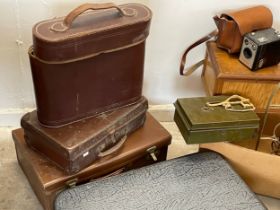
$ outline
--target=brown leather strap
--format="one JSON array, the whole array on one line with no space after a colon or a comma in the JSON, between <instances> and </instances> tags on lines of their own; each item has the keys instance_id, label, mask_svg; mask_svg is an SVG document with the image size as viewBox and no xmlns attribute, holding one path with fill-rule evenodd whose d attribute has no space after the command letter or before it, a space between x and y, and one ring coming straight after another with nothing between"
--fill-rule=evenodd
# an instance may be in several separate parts
<instances>
[{"instance_id":1,"label":"brown leather strap","mask_svg":"<svg viewBox=\"0 0 280 210\"><path fill-rule=\"evenodd\" d=\"M199 40L195 42L187 48L183 54L182 59L181 57L180 68L180 75L188 76L189 75L193 72L200 66L204 63L204 59L198 62L190 67L186 69L184 69L185 67L186 57L189 51L195 47L199 45L216 36L218 32L215 30L200 39Z\"/></svg>"},{"instance_id":2,"label":"brown leather strap","mask_svg":"<svg viewBox=\"0 0 280 210\"><path fill-rule=\"evenodd\" d=\"M99 158L104 157L111 154L115 152L121 148L125 142L127 138L126 134L116 145L109 149L105 151L98 154L98 156Z\"/></svg>"},{"instance_id":3,"label":"brown leather strap","mask_svg":"<svg viewBox=\"0 0 280 210\"><path fill-rule=\"evenodd\" d=\"M68 30L71 26L74 20L81 14L88 10L101 10L113 8L117 9L120 15L123 16L131 16L136 15L133 13L129 14L118 6L113 3L107 3L99 4L87 3L79 6L70 12L64 19L60 27L61 28L55 28L56 22L52 27L51 25L51 30L55 31L56 32L62 32Z\"/></svg>"}]
</instances>

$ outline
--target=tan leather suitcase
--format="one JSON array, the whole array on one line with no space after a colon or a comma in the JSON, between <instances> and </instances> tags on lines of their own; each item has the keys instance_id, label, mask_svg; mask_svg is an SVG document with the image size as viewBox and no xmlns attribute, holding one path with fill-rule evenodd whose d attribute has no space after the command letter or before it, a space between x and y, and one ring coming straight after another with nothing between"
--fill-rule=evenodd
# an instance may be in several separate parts
<instances>
[{"instance_id":1,"label":"tan leather suitcase","mask_svg":"<svg viewBox=\"0 0 280 210\"><path fill-rule=\"evenodd\" d=\"M81 184L100 177L117 174L121 172L151 164L155 162L166 160L168 146L171 142L171 135L147 112L147 118L144 126L129 136L121 149L116 153L98 160L93 164L76 174L70 176L66 174L51 162L27 146L25 142L23 129L17 129L12 132L17 154L18 161L37 197L45 209L52 209L55 196L56 197L57 193L70 186L77 184ZM157 159L158 160L153 160L152 155Z\"/></svg>"},{"instance_id":2,"label":"tan leather suitcase","mask_svg":"<svg viewBox=\"0 0 280 210\"><path fill-rule=\"evenodd\" d=\"M100 115L57 128L48 128L40 125L35 111L28 113L22 117L21 122L22 128L24 128L25 136L27 143L33 148L44 155L51 160L67 173L70 174L76 173L91 164L97 159L112 153L120 148L128 136L143 125L145 120L148 103L146 99L143 97L134 104L113 110Z\"/></svg>"},{"instance_id":3,"label":"tan leather suitcase","mask_svg":"<svg viewBox=\"0 0 280 210\"><path fill-rule=\"evenodd\" d=\"M33 28L33 45L29 51L30 60L34 86L37 106L38 118L42 125L57 127L110 110L114 108L133 103L141 97L142 93L143 76L145 45L145 41L149 33L149 29L151 17L151 12L146 6L139 4L128 4L117 6L110 3L108 4L84 4L70 12L66 17L50 19L37 23ZM84 12L88 10L93 10L95 11Z\"/></svg>"},{"instance_id":4,"label":"tan leather suitcase","mask_svg":"<svg viewBox=\"0 0 280 210\"><path fill-rule=\"evenodd\" d=\"M253 104L254 104L258 111L262 112L265 108L272 91L280 81L280 65L277 65L261 69L255 72L251 71L241 63L240 63L238 59L238 55L230 55L225 51L217 47L215 42L211 41L212 42L207 42L207 48L206 57L202 74L202 78L207 94L211 96L216 95L230 95L237 94L250 99ZM272 104L280 104L280 92L273 98Z\"/></svg>"}]
</instances>

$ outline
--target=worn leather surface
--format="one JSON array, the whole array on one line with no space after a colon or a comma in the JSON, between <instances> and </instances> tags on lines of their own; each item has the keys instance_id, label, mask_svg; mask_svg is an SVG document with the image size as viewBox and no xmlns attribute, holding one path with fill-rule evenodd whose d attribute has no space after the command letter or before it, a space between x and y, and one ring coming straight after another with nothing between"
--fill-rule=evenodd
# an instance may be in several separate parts
<instances>
[{"instance_id":1,"label":"worn leather surface","mask_svg":"<svg viewBox=\"0 0 280 210\"><path fill-rule=\"evenodd\" d=\"M69 29L63 32L56 32L50 29L53 24L61 24L64 19L62 18L47 20L36 24L33 29L33 45L29 51L29 55L36 99L38 118L42 125L56 127L61 126L91 116L125 105L134 103L142 96L145 43L149 30L151 15L151 11L145 6L138 4L128 4L119 7L128 13L133 13L133 16L123 16L114 8L97 11L93 11L82 14L76 18Z\"/></svg>"},{"instance_id":2,"label":"worn leather surface","mask_svg":"<svg viewBox=\"0 0 280 210\"><path fill-rule=\"evenodd\" d=\"M51 30L52 26L55 28L63 24L64 17L50 19L37 23L33 28L33 42L34 56L47 62L56 61L64 62L70 59L76 59L85 56L93 55L115 50L129 46L145 40L149 33L149 26L152 15L150 9L143 5L139 4L126 4L119 7L125 11L125 12L133 16L124 16L119 14L119 11L114 8L95 11L89 11L78 16L74 21L69 29L62 32L58 32Z\"/></svg>"},{"instance_id":3,"label":"worn leather surface","mask_svg":"<svg viewBox=\"0 0 280 210\"><path fill-rule=\"evenodd\" d=\"M73 175L68 175L46 158L29 147L25 142L23 129L14 130L12 133L16 149L18 161L27 178L39 200L45 209L53 209L53 200L58 192L67 187L67 182L75 181L78 184L84 183L96 178L102 177L115 171L121 169L124 171L154 163L154 162L146 150L156 145L155 154L159 161L166 160L167 149L169 144L171 143L171 136L165 128L148 113L145 124L139 129L128 136L127 140L119 151L106 157L98 159L90 166Z\"/></svg>"},{"instance_id":4,"label":"worn leather surface","mask_svg":"<svg viewBox=\"0 0 280 210\"><path fill-rule=\"evenodd\" d=\"M123 50L102 54L93 58L89 58L79 61L62 64L46 64L35 58L30 56L31 67L35 92L38 118L42 125L53 127L58 127L90 116L94 116L98 114L115 108L134 103L141 97L142 93L144 59L145 43L143 42L140 44Z\"/></svg>"},{"instance_id":5,"label":"worn leather surface","mask_svg":"<svg viewBox=\"0 0 280 210\"><path fill-rule=\"evenodd\" d=\"M91 209L123 209L172 209L176 210L183 209L202 210L200 209L215 210L229 209L236 210L263 210L265 208L240 178L220 155L211 152L207 152L183 157L159 163L158 164L127 172L114 177L103 179L61 192L57 197L55 204L55 210L65 210L78 209L82 210Z\"/></svg>"},{"instance_id":6,"label":"worn leather surface","mask_svg":"<svg viewBox=\"0 0 280 210\"><path fill-rule=\"evenodd\" d=\"M77 172L89 165L96 160L99 154L103 151L111 147L115 144L122 138L127 135L128 135L143 125L148 107L148 102L143 96L138 102L132 105L120 108L104 114L73 123L72 124L57 128L48 128L41 126L37 118L36 111L24 115L21 121L21 124L24 129L27 143L34 148L47 157L59 166L67 173L72 174Z\"/></svg>"},{"instance_id":7,"label":"worn leather surface","mask_svg":"<svg viewBox=\"0 0 280 210\"><path fill-rule=\"evenodd\" d=\"M240 10L221 14L220 18L217 16L213 17L219 31L217 38L217 42L218 46L224 49L228 50L229 53L236 53L240 51L243 39L243 36L247 33L257 30L265 29L271 27L273 22L273 17L270 9L264 6L257 6L253 7Z\"/></svg>"},{"instance_id":8,"label":"worn leather surface","mask_svg":"<svg viewBox=\"0 0 280 210\"><path fill-rule=\"evenodd\" d=\"M117 170L126 171L135 168L155 163L154 162L146 150L156 145L155 154L159 161L166 160L167 150L168 146L171 142L171 136L166 129L161 126L148 112L145 124L139 129L128 136L127 140L119 151L106 157L98 159L90 166L73 175L68 175L46 158L29 147L25 142L23 129L17 129L12 132L17 154L18 161L27 178L39 200L45 209L53 209L53 201L57 193L67 187L67 182L75 181L78 184L84 183L94 179L99 178L116 171Z\"/></svg>"}]
</instances>

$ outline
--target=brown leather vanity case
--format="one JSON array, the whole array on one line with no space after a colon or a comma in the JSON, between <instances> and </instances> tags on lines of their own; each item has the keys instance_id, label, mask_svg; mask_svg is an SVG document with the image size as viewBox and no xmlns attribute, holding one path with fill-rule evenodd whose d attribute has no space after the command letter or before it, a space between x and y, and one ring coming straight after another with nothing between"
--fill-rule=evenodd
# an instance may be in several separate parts
<instances>
[{"instance_id":1,"label":"brown leather vanity case","mask_svg":"<svg viewBox=\"0 0 280 210\"><path fill-rule=\"evenodd\" d=\"M53 201L57 194L57 193L70 186L87 182L93 179L116 174L135 168L151 164L155 162L166 160L168 146L171 142L171 135L147 112L147 118L144 126L129 136L123 147L118 152L98 160L88 167L74 175L67 175L55 165L43 156L30 148L25 142L23 129L17 129L12 132L16 150L18 161L39 200L45 209L53 209Z\"/></svg>"},{"instance_id":2,"label":"brown leather vanity case","mask_svg":"<svg viewBox=\"0 0 280 210\"><path fill-rule=\"evenodd\" d=\"M207 48L206 57L202 74L202 78L206 91L209 96L218 95L228 95L237 94L250 99L250 100L255 106L258 111L262 112L265 108L272 91L280 81L280 65L271 66L254 72L250 70L240 62L237 55L231 55L227 53L228 52L218 48L215 42L212 41L207 43ZM280 93L279 91L272 101L272 104L280 104Z\"/></svg>"},{"instance_id":3,"label":"brown leather vanity case","mask_svg":"<svg viewBox=\"0 0 280 210\"><path fill-rule=\"evenodd\" d=\"M68 174L76 173L94 162L98 158L103 157L114 152L120 148L126 139L128 135L143 125L146 117L146 113L148 106L147 101L143 96L137 103L108 112L104 113L100 115L57 128L48 128L40 125L39 120L38 122L36 111L34 111L23 116L21 122L22 127L25 133L26 142L33 148L44 155L55 163Z\"/></svg>"},{"instance_id":4,"label":"brown leather vanity case","mask_svg":"<svg viewBox=\"0 0 280 210\"><path fill-rule=\"evenodd\" d=\"M33 28L33 45L29 51L30 60L34 86L37 106L38 118L41 123L46 126L61 126L121 106L133 103L141 97L142 89L145 45L145 41L149 33L150 22L151 18L151 11L143 5L139 4L128 4L117 6L108 2L107 4L84 4L70 12L66 17L51 19L37 23ZM94 10L92 11L84 12L88 10Z\"/></svg>"}]
</instances>

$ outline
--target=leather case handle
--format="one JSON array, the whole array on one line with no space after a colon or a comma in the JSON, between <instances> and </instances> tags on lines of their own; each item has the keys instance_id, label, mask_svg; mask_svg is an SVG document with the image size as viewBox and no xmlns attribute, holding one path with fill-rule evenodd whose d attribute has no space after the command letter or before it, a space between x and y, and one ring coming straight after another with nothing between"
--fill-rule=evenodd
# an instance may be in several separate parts
<instances>
[{"instance_id":1,"label":"leather case handle","mask_svg":"<svg viewBox=\"0 0 280 210\"><path fill-rule=\"evenodd\" d=\"M126 134L116 145L109 149L105 151L98 154L98 157L101 158L116 152L117 151L122 147L125 142L127 138Z\"/></svg>"},{"instance_id":2,"label":"leather case handle","mask_svg":"<svg viewBox=\"0 0 280 210\"><path fill-rule=\"evenodd\" d=\"M122 9L118 6L113 3L93 4L95 3L85 3L72 10L64 19L63 22L60 22L61 26L60 24L60 28L55 28L55 27L58 23L53 24L50 29L56 32L63 32L71 28L72 24L77 17L81 14L88 10L101 10L114 8L118 10L119 14L122 16L126 16L130 17L136 15L133 13L128 13Z\"/></svg>"}]
</instances>

